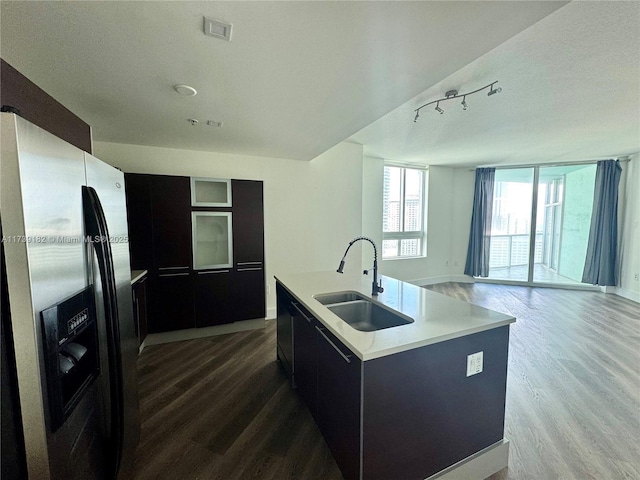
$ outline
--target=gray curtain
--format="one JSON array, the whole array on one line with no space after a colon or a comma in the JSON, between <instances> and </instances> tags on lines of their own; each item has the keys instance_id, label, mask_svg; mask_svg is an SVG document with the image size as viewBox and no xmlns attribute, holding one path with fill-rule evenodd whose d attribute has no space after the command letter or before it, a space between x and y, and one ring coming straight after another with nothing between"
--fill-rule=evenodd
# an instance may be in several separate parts
<instances>
[{"instance_id":1,"label":"gray curtain","mask_svg":"<svg viewBox=\"0 0 640 480\"><path fill-rule=\"evenodd\" d=\"M464 273L467 275L485 277L489 276L490 246L495 168L478 168L475 173L475 183L473 207L468 248Z\"/></svg>"},{"instance_id":2,"label":"gray curtain","mask_svg":"<svg viewBox=\"0 0 640 480\"><path fill-rule=\"evenodd\" d=\"M610 286L615 286L617 282L616 262L617 242L618 190L621 173L621 168L617 160L597 161L597 166L592 215L585 264L583 273L582 282L595 285Z\"/></svg>"}]
</instances>

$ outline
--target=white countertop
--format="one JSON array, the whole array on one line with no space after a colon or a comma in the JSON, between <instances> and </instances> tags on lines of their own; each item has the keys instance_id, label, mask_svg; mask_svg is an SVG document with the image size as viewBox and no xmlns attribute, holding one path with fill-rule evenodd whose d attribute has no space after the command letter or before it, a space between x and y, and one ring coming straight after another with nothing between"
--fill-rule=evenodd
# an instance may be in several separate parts
<instances>
[{"instance_id":1,"label":"white countertop","mask_svg":"<svg viewBox=\"0 0 640 480\"><path fill-rule=\"evenodd\" d=\"M404 351L507 325L515 321L514 317L503 314L448 297L402 281L381 275L384 292L378 295L377 299L371 296L372 276L341 274L334 272L313 272L309 273L282 275L275 277L304 307L363 361L369 360ZM370 332L362 332L353 328L316 300L314 295L338 292L348 290L357 291L378 302L404 314L415 321L411 324Z\"/></svg>"},{"instance_id":2,"label":"white countertop","mask_svg":"<svg viewBox=\"0 0 640 480\"><path fill-rule=\"evenodd\" d=\"M146 270L132 270L131 273L131 282L132 286L134 284L143 278L149 272Z\"/></svg>"}]
</instances>

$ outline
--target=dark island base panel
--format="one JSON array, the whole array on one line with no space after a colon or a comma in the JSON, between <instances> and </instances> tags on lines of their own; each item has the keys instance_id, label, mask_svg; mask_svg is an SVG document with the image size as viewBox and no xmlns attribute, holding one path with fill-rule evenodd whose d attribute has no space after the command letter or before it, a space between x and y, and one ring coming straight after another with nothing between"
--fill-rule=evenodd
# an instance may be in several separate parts
<instances>
[{"instance_id":1,"label":"dark island base panel","mask_svg":"<svg viewBox=\"0 0 640 480\"><path fill-rule=\"evenodd\" d=\"M503 439L507 370L509 326L502 327L364 362L363 479L368 480L423 480ZM483 351L484 361L483 372L466 377L466 355Z\"/></svg>"}]
</instances>

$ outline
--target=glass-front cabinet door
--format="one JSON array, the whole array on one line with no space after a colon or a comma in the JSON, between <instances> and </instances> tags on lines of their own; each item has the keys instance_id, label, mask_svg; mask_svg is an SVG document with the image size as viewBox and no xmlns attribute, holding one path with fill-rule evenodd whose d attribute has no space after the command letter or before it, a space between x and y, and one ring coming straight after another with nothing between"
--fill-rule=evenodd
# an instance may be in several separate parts
<instances>
[{"instance_id":1,"label":"glass-front cabinet door","mask_svg":"<svg viewBox=\"0 0 640 480\"><path fill-rule=\"evenodd\" d=\"M193 266L194 270L212 269L221 268L229 268L233 266L232 233L232 214L229 212L192 212L192 217L193 261Z\"/></svg>"},{"instance_id":2,"label":"glass-front cabinet door","mask_svg":"<svg viewBox=\"0 0 640 480\"><path fill-rule=\"evenodd\" d=\"M232 207L231 183L230 179L193 178L191 179L191 204L195 207Z\"/></svg>"}]
</instances>

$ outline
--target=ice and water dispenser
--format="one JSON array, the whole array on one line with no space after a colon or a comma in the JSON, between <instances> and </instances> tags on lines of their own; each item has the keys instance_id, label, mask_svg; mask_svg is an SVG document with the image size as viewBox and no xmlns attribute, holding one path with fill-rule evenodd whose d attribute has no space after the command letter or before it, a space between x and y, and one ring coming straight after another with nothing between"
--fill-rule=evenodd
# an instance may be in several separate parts
<instances>
[{"instance_id":1,"label":"ice and water dispenser","mask_svg":"<svg viewBox=\"0 0 640 480\"><path fill-rule=\"evenodd\" d=\"M93 288L89 287L74 295L42 311L41 315L47 384L51 421L51 430L56 431L71 413L99 373L99 356L97 323Z\"/></svg>"}]
</instances>

